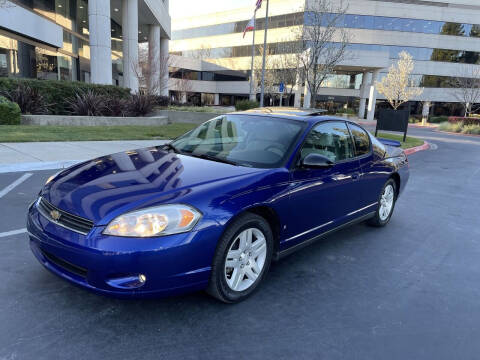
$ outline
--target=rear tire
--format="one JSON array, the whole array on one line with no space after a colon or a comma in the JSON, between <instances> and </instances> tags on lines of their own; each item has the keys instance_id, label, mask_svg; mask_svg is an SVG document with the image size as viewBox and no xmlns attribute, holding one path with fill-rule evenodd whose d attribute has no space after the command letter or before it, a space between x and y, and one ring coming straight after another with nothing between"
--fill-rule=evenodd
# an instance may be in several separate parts
<instances>
[{"instance_id":1,"label":"rear tire","mask_svg":"<svg viewBox=\"0 0 480 360\"><path fill-rule=\"evenodd\" d=\"M390 220L393 213L396 201L397 195L397 186L395 181L390 178L385 184L379 196L378 202L378 206L374 217L368 220L368 224L372 226L378 227L382 227L386 225Z\"/></svg>"},{"instance_id":2,"label":"rear tire","mask_svg":"<svg viewBox=\"0 0 480 360\"><path fill-rule=\"evenodd\" d=\"M273 251L273 233L267 221L258 215L250 213L242 214L230 224L220 239L213 259L211 275L207 291L212 296L226 303L234 303L242 301L251 295L265 278L271 263Z\"/></svg>"}]
</instances>

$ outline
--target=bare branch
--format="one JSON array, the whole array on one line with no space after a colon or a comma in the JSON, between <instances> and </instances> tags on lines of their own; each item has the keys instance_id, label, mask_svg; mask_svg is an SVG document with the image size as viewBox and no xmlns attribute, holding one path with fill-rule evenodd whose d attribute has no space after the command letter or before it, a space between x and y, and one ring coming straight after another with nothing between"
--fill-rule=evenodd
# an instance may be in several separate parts
<instances>
[{"instance_id":1,"label":"bare branch","mask_svg":"<svg viewBox=\"0 0 480 360\"><path fill-rule=\"evenodd\" d=\"M347 10L342 1L336 5L330 0L315 0L306 5L305 10L305 23L301 37L304 49L303 53L299 56L299 60L302 74L312 95L312 107L316 107L316 95L323 83L330 74L334 73L334 69L338 64L346 59L347 55L346 49L350 39L347 31L340 24Z\"/></svg>"},{"instance_id":2,"label":"bare branch","mask_svg":"<svg viewBox=\"0 0 480 360\"><path fill-rule=\"evenodd\" d=\"M156 95L161 94L164 90L168 89L168 83L162 80L162 73L168 72L172 62L171 56L161 57L160 60L159 66L156 70L152 68L151 64L154 60L150 58L149 54L147 49L141 48L139 50L139 57L138 64L132 64L132 67L134 74L137 78L139 83L139 87L145 91L148 95Z\"/></svg>"},{"instance_id":3,"label":"bare branch","mask_svg":"<svg viewBox=\"0 0 480 360\"><path fill-rule=\"evenodd\" d=\"M453 86L455 89L453 93L457 100L463 104L466 117L480 109L480 70L478 67L465 65L459 72L453 81Z\"/></svg>"}]
</instances>

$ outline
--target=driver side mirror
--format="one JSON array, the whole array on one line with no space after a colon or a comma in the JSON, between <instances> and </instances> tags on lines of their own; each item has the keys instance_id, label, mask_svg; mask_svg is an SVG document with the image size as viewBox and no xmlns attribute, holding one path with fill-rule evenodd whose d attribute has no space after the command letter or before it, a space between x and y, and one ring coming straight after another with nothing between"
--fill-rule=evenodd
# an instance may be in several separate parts
<instances>
[{"instance_id":1,"label":"driver side mirror","mask_svg":"<svg viewBox=\"0 0 480 360\"><path fill-rule=\"evenodd\" d=\"M335 164L331 160L324 156L319 154L314 153L310 153L303 159L301 161L300 165L304 168L327 168L332 166Z\"/></svg>"}]
</instances>

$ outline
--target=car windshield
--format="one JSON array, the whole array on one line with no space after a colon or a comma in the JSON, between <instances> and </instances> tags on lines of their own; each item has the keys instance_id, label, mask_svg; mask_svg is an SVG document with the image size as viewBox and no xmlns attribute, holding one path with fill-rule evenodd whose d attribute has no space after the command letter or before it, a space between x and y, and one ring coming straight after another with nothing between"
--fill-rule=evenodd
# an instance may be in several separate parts
<instances>
[{"instance_id":1,"label":"car windshield","mask_svg":"<svg viewBox=\"0 0 480 360\"><path fill-rule=\"evenodd\" d=\"M289 155L299 136L306 125L300 121L280 118L250 115L232 114L217 117L201 125L172 142L169 147L185 155L201 157L216 161L221 161L237 165L264 168L272 168L281 166Z\"/></svg>"}]
</instances>

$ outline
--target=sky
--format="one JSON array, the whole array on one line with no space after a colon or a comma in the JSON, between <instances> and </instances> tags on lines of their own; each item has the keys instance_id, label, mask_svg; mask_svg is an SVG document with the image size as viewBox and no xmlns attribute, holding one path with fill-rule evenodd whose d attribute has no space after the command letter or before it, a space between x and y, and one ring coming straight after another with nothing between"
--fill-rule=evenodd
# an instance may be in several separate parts
<instances>
[{"instance_id":1,"label":"sky","mask_svg":"<svg viewBox=\"0 0 480 360\"><path fill-rule=\"evenodd\" d=\"M170 0L169 7L170 14L172 18L186 17L216 12L225 11L231 9L245 7L251 5L253 10L256 0Z\"/></svg>"}]
</instances>

